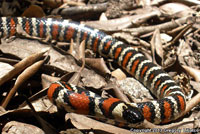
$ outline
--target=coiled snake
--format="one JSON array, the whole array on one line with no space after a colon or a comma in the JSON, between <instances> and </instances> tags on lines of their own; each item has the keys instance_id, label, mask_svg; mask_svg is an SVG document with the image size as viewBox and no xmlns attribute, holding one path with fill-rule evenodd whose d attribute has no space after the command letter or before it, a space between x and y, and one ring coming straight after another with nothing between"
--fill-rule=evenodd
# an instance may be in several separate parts
<instances>
[{"instance_id":1,"label":"coiled snake","mask_svg":"<svg viewBox=\"0 0 200 134\"><path fill-rule=\"evenodd\" d=\"M144 120L144 118L155 124L164 123L177 119L185 109L186 105L184 93L176 83L172 80L168 74L164 72L161 68L155 65L140 53L133 48L123 43L100 31L76 22L72 22L67 20L59 20L48 18L42 18L2 17L0 20L0 31L2 36L11 36L15 35L17 31L16 28L18 26L22 27L24 31L31 36L43 38L48 38L64 42L72 39L78 42L80 42L85 39L86 47L106 58L111 58L130 74L150 90L158 99L153 101L137 103L126 103L116 98L102 98L91 92L86 90L64 82L58 82L52 83L48 90L48 97L58 108L63 108L69 112L73 112L114 119L121 122L136 123Z\"/></svg>"}]
</instances>

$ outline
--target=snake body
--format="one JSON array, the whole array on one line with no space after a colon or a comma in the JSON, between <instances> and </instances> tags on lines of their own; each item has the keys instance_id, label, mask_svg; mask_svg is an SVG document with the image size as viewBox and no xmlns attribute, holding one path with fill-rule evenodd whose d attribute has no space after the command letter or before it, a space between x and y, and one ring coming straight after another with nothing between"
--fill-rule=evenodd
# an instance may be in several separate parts
<instances>
[{"instance_id":1,"label":"snake body","mask_svg":"<svg viewBox=\"0 0 200 134\"><path fill-rule=\"evenodd\" d=\"M98 30L79 23L66 20L58 20L50 18L42 18L2 17L0 20L0 31L2 36L14 36L17 32L17 26L21 27L28 35L43 38L47 38L59 41L66 42L72 39L79 43L85 39L86 47L106 58L111 58L130 74L150 90L159 100L137 103L125 103L116 98L103 98L89 91L64 82L58 82L52 83L48 90L48 97L57 107L62 108L70 112L92 115L102 117L106 117L124 122L133 123L141 122L145 119L156 124L169 122L178 118L185 109L186 105L185 96L181 89L170 77L167 73L147 59L144 55L135 50L134 48L127 45Z\"/></svg>"}]
</instances>

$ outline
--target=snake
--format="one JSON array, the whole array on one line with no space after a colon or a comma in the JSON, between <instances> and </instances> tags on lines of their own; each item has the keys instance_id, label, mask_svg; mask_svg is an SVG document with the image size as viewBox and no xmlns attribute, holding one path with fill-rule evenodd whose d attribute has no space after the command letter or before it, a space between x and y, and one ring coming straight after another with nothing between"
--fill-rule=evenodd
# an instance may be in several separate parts
<instances>
[{"instance_id":1,"label":"snake","mask_svg":"<svg viewBox=\"0 0 200 134\"><path fill-rule=\"evenodd\" d=\"M158 99L146 102L130 103L124 102L117 98L103 98L97 94L83 88L61 81L53 82L49 87L47 93L49 100L59 108L71 112L99 117L112 119L118 121L132 124L141 122L145 119L155 124L163 124L178 119L186 108L186 97L183 90L178 85L162 68L156 65L149 60L141 53L133 47L108 35L101 31L81 23L63 19L45 18L36 18L14 17L0 17L0 27L1 37L7 37L17 35L17 27L21 27L27 34L34 37L45 38L62 42L70 42L72 39L78 43L84 40L87 48L93 50L94 53L98 53L103 57L112 59L123 69L150 90L150 92Z\"/></svg>"}]
</instances>

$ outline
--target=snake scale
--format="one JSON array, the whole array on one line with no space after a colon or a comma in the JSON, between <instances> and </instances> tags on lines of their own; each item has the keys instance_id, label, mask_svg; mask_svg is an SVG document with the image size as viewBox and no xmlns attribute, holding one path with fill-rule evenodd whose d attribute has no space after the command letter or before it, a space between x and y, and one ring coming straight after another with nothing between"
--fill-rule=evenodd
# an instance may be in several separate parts
<instances>
[{"instance_id":1,"label":"snake scale","mask_svg":"<svg viewBox=\"0 0 200 134\"><path fill-rule=\"evenodd\" d=\"M120 41L118 41L110 36L98 30L79 23L60 19L60 20L49 18L33 18L11 17L2 17L0 20L0 31L2 36L14 36L17 32L17 26L20 26L25 32L31 36L43 38L48 38L66 43L72 39L79 43L83 40L85 40L86 48L90 49L106 58L111 58L130 74L150 90L158 99L152 101L136 103L126 103L116 98L103 98L92 92L64 82L56 82L52 83L48 90L48 98L59 108L64 109L69 112L73 112L100 117L106 117L121 122L136 123L141 122L145 119L156 124L169 122L178 118L185 109L186 105L185 96L182 90L170 77L170 76L159 67L154 64L143 55L133 48Z\"/></svg>"}]
</instances>

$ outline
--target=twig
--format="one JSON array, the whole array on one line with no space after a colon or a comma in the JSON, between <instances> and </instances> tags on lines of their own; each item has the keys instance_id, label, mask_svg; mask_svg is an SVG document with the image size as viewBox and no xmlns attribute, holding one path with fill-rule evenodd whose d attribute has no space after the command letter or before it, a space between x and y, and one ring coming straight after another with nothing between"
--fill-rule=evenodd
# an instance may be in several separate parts
<instances>
[{"instance_id":1,"label":"twig","mask_svg":"<svg viewBox=\"0 0 200 134\"><path fill-rule=\"evenodd\" d=\"M63 8L62 9L60 8L54 9L51 14L55 15L59 15L58 14L65 18L72 17L77 16L75 15L79 15L83 16L83 14L87 14L92 13L92 14L96 13L100 13L106 11L107 7L107 3L103 3L101 4L96 4L84 6L73 7Z\"/></svg>"},{"instance_id":2,"label":"twig","mask_svg":"<svg viewBox=\"0 0 200 134\"><path fill-rule=\"evenodd\" d=\"M172 41L164 46L162 47L166 48L174 44L184 35L187 30L191 28L193 24L192 23L187 25L186 25L184 29L175 37Z\"/></svg>"},{"instance_id":3,"label":"twig","mask_svg":"<svg viewBox=\"0 0 200 134\"><path fill-rule=\"evenodd\" d=\"M123 30L124 32L131 33L131 35L136 36L142 35L148 33L155 31L155 29L160 29L162 31L171 29L175 28L179 26L179 24L183 24L187 22L188 17L182 17L184 18L180 18L173 21L168 22L154 26L138 27L140 28L125 29Z\"/></svg>"}]
</instances>

